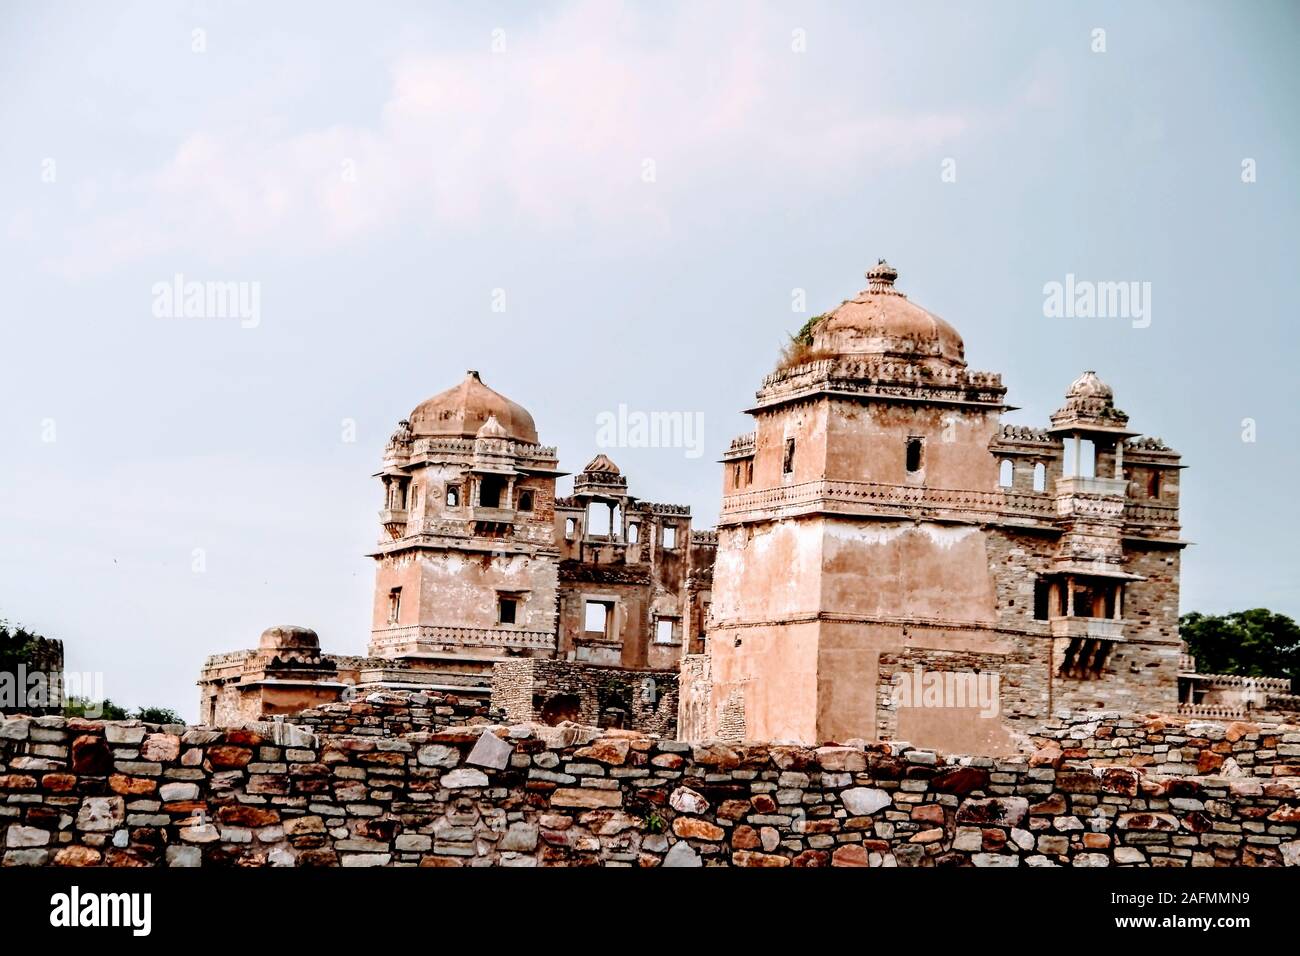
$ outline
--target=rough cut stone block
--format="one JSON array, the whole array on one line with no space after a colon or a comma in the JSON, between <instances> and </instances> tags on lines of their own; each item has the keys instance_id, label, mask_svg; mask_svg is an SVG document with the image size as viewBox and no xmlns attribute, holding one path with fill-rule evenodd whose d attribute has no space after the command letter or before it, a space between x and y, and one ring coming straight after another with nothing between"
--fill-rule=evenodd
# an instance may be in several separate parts
<instances>
[{"instance_id":1,"label":"rough cut stone block","mask_svg":"<svg viewBox=\"0 0 1300 956\"><path fill-rule=\"evenodd\" d=\"M672 793L669 799L669 803L672 808L680 813L695 814L704 814L709 808L710 804L701 794L687 787L678 787Z\"/></svg>"},{"instance_id":2,"label":"rough cut stone block","mask_svg":"<svg viewBox=\"0 0 1300 956\"><path fill-rule=\"evenodd\" d=\"M662 865L666 867L702 867L703 863L699 854L687 842L679 841L671 847L665 857Z\"/></svg>"},{"instance_id":3,"label":"rough cut stone block","mask_svg":"<svg viewBox=\"0 0 1300 956\"><path fill-rule=\"evenodd\" d=\"M478 788L486 787L490 784L487 775L481 771L469 768L460 768L448 772L442 776L439 782L446 789Z\"/></svg>"},{"instance_id":4,"label":"rough cut stone block","mask_svg":"<svg viewBox=\"0 0 1300 956\"><path fill-rule=\"evenodd\" d=\"M466 759L466 763L478 766L501 770L505 769L514 751L513 745L489 731L481 735Z\"/></svg>"},{"instance_id":5,"label":"rough cut stone block","mask_svg":"<svg viewBox=\"0 0 1300 956\"><path fill-rule=\"evenodd\" d=\"M893 800L890 794L883 790L872 788L858 787L843 791L840 796L845 807L852 816L864 816L873 814L892 804Z\"/></svg>"},{"instance_id":6,"label":"rough cut stone block","mask_svg":"<svg viewBox=\"0 0 1300 956\"><path fill-rule=\"evenodd\" d=\"M125 805L122 797L88 797L83 801L76 818L76 826L78 830L93 832L110 832L123 824L125 817Z\"/></svg>"}]
</instances>

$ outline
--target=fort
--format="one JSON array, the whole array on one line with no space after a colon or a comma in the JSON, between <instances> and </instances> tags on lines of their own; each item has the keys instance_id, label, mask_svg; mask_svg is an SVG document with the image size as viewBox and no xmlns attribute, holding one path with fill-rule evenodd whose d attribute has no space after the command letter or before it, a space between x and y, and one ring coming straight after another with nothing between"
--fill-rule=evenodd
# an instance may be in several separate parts
<instances>
[{"instance_id":1,"label":"fort","mask_svg":"<svg viewBox=\"0 0 1300 956\"><path fill-rule=\"evenodd\" d=\"M1135 432L1110 387L1092 370L1077 376L1045 428L1006 423L1007 391L999 374L968 369L963 339L952 325L907 299L894 268L882 260L866 272L867 289L808 322L748 408L755 430L734 439L722 455L721 518L716 529L696 529L689 507L641 500L609 453L596 453L561 496L558 450L542 444L533 415L469 371L461 382L421 403L397 424L375 476L382 488L368 656L323 654L314 631L288 625L267 630L257 648L209 657L200 676L201 719L209 725L260 719L376 691L421 690L484 697L520 719L583 719L602 726L667 733L685 739L817 744L829 739L902 740L951 752L1004 755L1054 711L1106 709L1235 718L1300 710L1285 681L1198 674L1178 637L1181 457L1162 440ZM895 693L905 674L968 675L998 686L997 706L925 706ZM661 697L650 708L636 698L641 687L671 688L678 712L667 727ZM538 677L543 662L565 662L565 690Z\"/></svg>"},{"instance_id":2,"label":"fort","mask_svg":"<svg viewBox=\"0 0 1300 956\"><path fill-rule=\"evenodd\" d=\"M1300 702L1286 680L1200 673L1178 637L1181 457L1159 439L1138 434L1095 371L1076 376L1046 428L1004 423L1007 391L998 374L968 369L959 333L898 291L896 270L881 260L861 293L806 324L747 409L755 425L724 451L718 528L695 529L689 507L641 500L609 453L596 453L561 496L558 449L541 444L533 416L470 373L398 422L375 476L382 490L368 654L326 654L310 627L274 625L250 648L208 657L199 676L201 724L190 728L48 715L0 716L0 827L5 865L112 866L1152 866L1300 866Z\"/></svg>"}]
</instances>

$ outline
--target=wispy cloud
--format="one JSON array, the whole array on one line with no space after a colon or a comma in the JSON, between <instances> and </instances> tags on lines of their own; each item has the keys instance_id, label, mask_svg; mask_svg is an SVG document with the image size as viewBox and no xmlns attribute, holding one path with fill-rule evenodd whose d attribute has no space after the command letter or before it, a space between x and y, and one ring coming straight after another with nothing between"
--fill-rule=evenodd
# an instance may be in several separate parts
<instances>
[{"instance_id":1,"label":"wispy cloud","mask_svg":"<svg viewBox=\"0 0 1300 956\"><path fill-rule=\"evenodd\" d=\"M498 222L555 232L585 223L616 221L643 233L660 234L669 229L674 202L737 174L753 180L753 188L833 189L874 169L928 155L972 131L973 113L902 111L887 102L864 112L860 88L835 96L806 96L800 73L824 67L792 49L791 26L784 17L757 9L738 26L733 13L705 5L681 10L666 24L646 9L594 1L571 6L532 29L504 35L505 50L494 52L486 35L481 50L403 56L391 65L391 92L372 123L283 132L281 125L267 121L200 129L187 134L161 169L114 175L112 189L99 189L62 252L48 263L65 276L107 271L147 255L178 251L218 262L266 250L304 252L353 241L417 218L434 228L463 228Z\"/></svg>"}]
</instances>

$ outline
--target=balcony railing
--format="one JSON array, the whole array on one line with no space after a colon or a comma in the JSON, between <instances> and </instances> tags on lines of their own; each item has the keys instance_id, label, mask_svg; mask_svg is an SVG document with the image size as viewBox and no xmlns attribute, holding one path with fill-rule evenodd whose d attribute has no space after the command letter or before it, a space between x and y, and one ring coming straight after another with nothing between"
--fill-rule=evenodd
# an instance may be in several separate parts
<instances>
[{"instance_id":1,"label":"balcony railing","mask_svg":"<svg viewBox=\"0 0 1300 956\"><path fill-rule=\"evenodd\" d=\"M1057 497L1078 494L1122 497L1126 494L1128 482L1124 479L1076 476L1067 476L1056 479L1055 486Z\"/></svg>"},{"instance_id":2,"label":"balcony railing","mask_svg":"<svg viewBox=\"0 0 1300 956\"><path fill-rule=\"evenodd\" d=\"M1056 516L1056 504L1050 495L1004 491L976 491L858 481L816 480L781 487L744 492L724 497L722 511L723 519L738 517L750 512L790 509L797 510L820 507L851 512L886 514L960 513L993 518L1002 515L1050 520Z\"/></svg>"},{"instance_id":3,"label":"balcony railing","mask_svg":"<svg viewBox=\"0 0 1300 956\"><path fill-rule=\"evenodd\" d=\"M1103 618L1059 617L1050 620L1050 631L1053 637L1064 638L1079 638L1118 641L1123 640L1123 621Z\"/></svg>"},{"instance_id":4,"label":"balcony railing","mask_svg":"<svg viewBox=\"0 0 1300 956\"><path fill-rule=\"evenodd\" d=\"M555 635L547 631L530 631L507 628L482 628L447 626L424 626L408 625L372 632L371 646L373 650L395 652L417 652L420 645L456 645L468 647L489 647L493 646L546 649L555 647Z\"/></svg>"},{"instance_id":5,"label":"balcony railing","mask_svg":"<svg viewBox=\"0 0 1300 956\"><path fill-rule=\"evenodd\" d=\"M471 510L471 519L477 522L503 524L514 524L516 512L510 508L498 508L475 506Z\"/></svg>"}]
</instances>

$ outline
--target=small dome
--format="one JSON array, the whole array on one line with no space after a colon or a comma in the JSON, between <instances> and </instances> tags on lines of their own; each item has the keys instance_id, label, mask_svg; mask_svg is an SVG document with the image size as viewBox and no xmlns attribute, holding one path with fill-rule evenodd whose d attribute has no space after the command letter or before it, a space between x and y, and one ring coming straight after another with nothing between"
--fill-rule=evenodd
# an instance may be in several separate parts
<instances>
[{"instance_id":1,"label":"small dome","mask_svg":"<svg viewBox=\"0 0 1300 956\"><path fill-rule=\"evenodd\" d=\"M319 637L313 629L293 625L281 625L268 628L261 634L259 646L262 651L279 651L312 652L319 651Z\"/></svg>"},{"instance_id":2,"label":"small dome","mask_svg":"<svg viewBox=\"0 0 1300 956\"><path fill-rule=\"evenodd\" d=\"M607 474L618 476L621 472L617 465L609 458L602 453L596 456L584 469L584 473Z\"/></svg>"},{"instance_id":3,"label":"small dome","mask_svg":"<svg viewBox=\"0 0 1300 956\"><path fill-rule=\"evenodd\" d=\"M827 353L843 356L869 356L921 364L965 367L963 340L957 331L943 319L912 303L894 285L899 272L882 259L866 273L868 288L830 312L811 329L813 353Z\"/></svg>"},{"instance_id":4,"label":"small dome","mask_svg":"<svg viewBox=\"0 0 1300 956\"><path fill-rule=\"evenodd\" d=\"M491 417L495 418L502 435L495 436L537 445L538 439L534 420L527 410L485 385L477 372L470 370L459 385L436 395L417 406L410 416L411 428L416 437L452 437L475 438Z\"/></svg>"},{"instance_id":5,"label":"small dome","mask_svg":"<svg viewBox=\"0 0 1300 956\"><path fill-rule=\"evenodd\" d=\"M1113 389L1101 380L1094 371L1088 370L1073 381L1066 393L1064 405L1051 415L1052 427L1050 431L1058 433L1073 431L1085 432L1092 430L1133 434L1126 431L1128 415L1115 406Z\"/></svg>"},{"instance_id":6,"label":"small dome","mask_svg":"<svg viewBox=\"0 0 1300 956\"><path fill-rule=\"evenodd\" d=\"M1095 371L1088 370L1073 382L1066 393L1066 398L1096 398L1104 400L1113 400L1114 396L1112 388L1102 381L1097 375Z\"/></svg>"}]
</instances>

